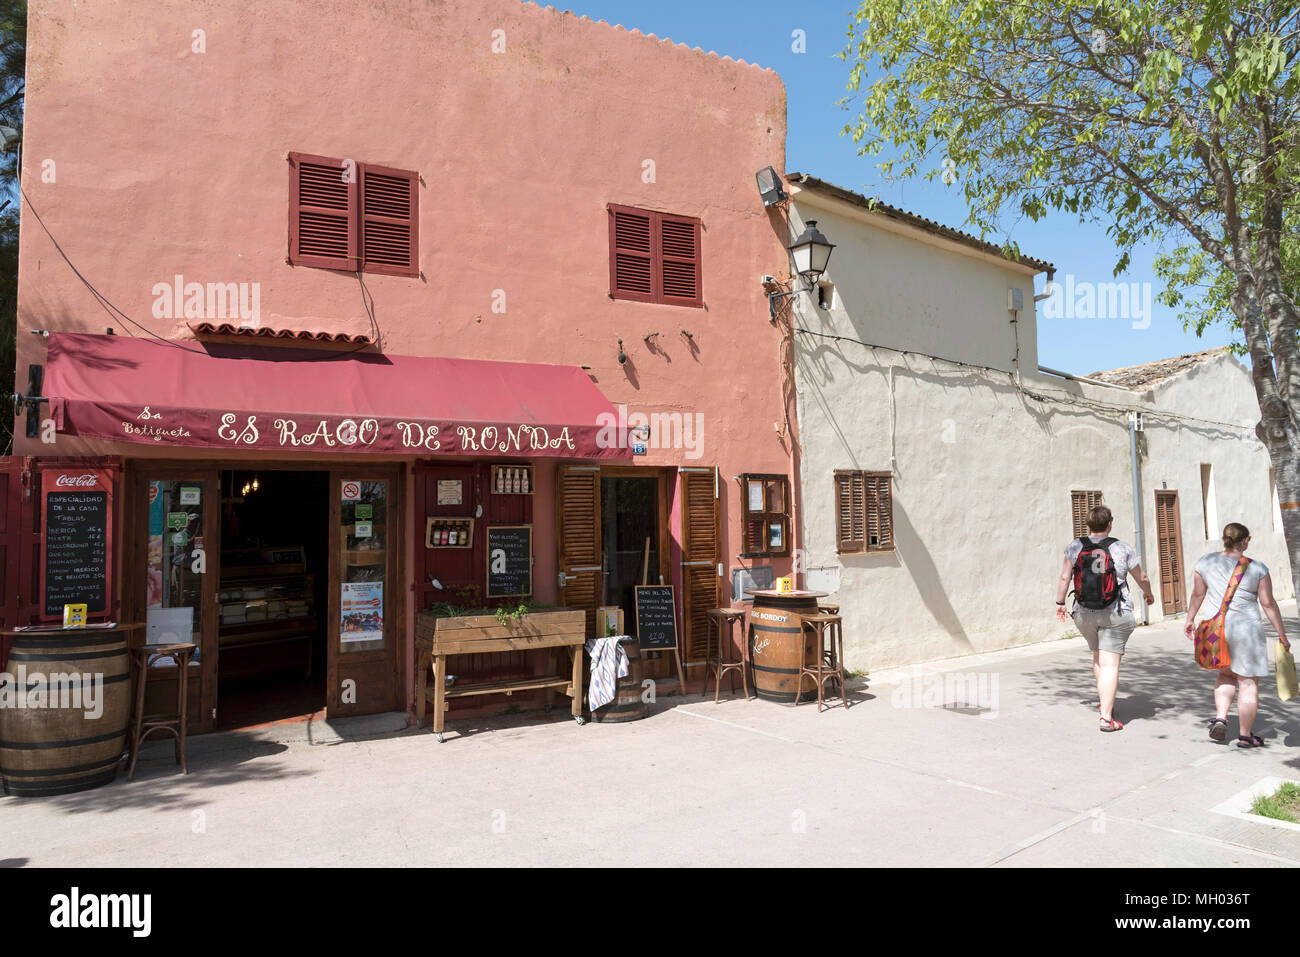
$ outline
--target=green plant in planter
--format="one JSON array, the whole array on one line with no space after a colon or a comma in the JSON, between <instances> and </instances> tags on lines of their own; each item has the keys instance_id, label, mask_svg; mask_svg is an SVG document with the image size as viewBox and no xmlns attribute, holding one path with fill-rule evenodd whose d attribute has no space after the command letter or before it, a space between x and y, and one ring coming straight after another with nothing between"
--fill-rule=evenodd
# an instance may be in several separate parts
<instances>
[{"instance_id":1,"label":"green plant in planter","mask_svg":"<svg viewBox=\"0 0 1300 957\"><path fill-rule=\"evenodd\" d=\"M518 621L530 611L530 603L522 599L515 607L509 608L502 606L498 606L493 613L499 624L506 627Z\"/></svg>"}]
</instances>

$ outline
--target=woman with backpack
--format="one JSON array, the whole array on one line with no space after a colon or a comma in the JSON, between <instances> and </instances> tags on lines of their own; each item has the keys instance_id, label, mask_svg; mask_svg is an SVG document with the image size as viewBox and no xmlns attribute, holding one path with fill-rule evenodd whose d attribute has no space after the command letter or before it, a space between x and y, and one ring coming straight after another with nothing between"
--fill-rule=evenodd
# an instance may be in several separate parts
<instances>
[{"instance_id":1,"label":"woman with backpack","mask_svg":"<svg viewBox=\"0 0 1300 957\"><path fill-rule=\"evenodd\" d=\"M1230 523L1223 528L1223 550L1204 555L1195 566L1194 585L1186 618L1185 633L1189 639L1195 640L1197 613L1205 602L1206 607L1224 615L1224 632L1229 654L1229 664L1219 669L1214 689L1216 716L1210 724L1209 738L1221 742L1226 738L1228 712L1236 696L1240 730L1238 748L1262 747L1265 741L1252 733L1258 706L1258 678L1270 675L1266 639L1260 614L1261 608L1274 628L1283 647L1290 650L1279 608L1274 598L1270 572L1263 563L1246 558L1244 553L1250 542L1249 529L1238 523Z\"/></svg>"},{"instance_id":2,"label":"woman with backpack","mask_svg":"<svg viewBox=\"0 0 1300 957\"><path fill-rule=\"evenodd\" d=\"M1073 540L1065 551L1065 561L1058 583L1056 600L1058 621L1066 621L1066 597L1072 583L1075 602L1072 617L1092 652L1094 676L1098 687L1100 730L1107 733L1122 730L1124 725L1112 716L1117 691L1119 667L1128 639L1136 625L1126 579L1131 575L1141 589L1148 605L1155 603L1150 582L1140 565L1135 550L1129 545L1109 536L1114 516L1108 507L1100 505L1090 509L1087 521L1090 535Z\"/></svg>"}]
</instances>

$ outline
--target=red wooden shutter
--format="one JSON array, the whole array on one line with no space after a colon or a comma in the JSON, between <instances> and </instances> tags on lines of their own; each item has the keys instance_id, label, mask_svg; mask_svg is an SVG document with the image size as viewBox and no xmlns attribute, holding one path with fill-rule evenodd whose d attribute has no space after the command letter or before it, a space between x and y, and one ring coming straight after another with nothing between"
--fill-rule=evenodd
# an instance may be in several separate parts
<instances>
[{"instance_id":1,"label":"red wooden shutter","mask_svg":"<svg viewBox=\"0 0 1300 957\"><path fill-rule=\"evenodd\" d=\"M700 222L694 219L660 214L659 219L661 263L661 301L665 303L692 306L702 306L700 239Z\"/></svg>"},{"instance_id":2,"label":"red wooden shutter","mask_svg":"<svg viewBox=\"0 0 1300 957\"><path fill-rule=\"evenodd\" d=\"M290 153L289 260L291 264L354 271L358 268L358 193L357 174L354 166L345 166L341 160L301 153Z\"/></svg>"},{"instance_id":3,"label":"red wooden shutter","mask_svg":"<svg viewBox=\"0 0 1300 957\"><path fill-rule=\"evenodd\" d=\"M366 272L405 276L418 276L418 174L414 172L364 164L360 171L361 232L360 237L363 267Z\"/></svg>"},{"instance_id":4,"label":"red wooden shutter","mask_svg":"<svg viewBox=\"0 0 1300 957\"><path fill-rule=\"evenodd\" d=\"M707 654L708 620L707 611L720 605L720 580L717 567L721 557L716 469L680 470L683 503L682 522L683 637L682 650L684 659L690 661L703 660Z\"/></svg>"},{"instance_id":5,"label":"red wooden shutter","mask_svg":"<svg viewBox=\"0 0 1300 957\"><path fill-rule=\"evenodd\" d=\"M610 293L613 298L652 302L656 301L659 281L657 255L654 239L655 213L610 204Z\"/></svg>"},{"instance_id":6,"label":"red wooden shutter","mask_svg":"<svg viewBox=\"0 0 1300 957\"><path fill-rule=\"evenodd\" d=\"M603 593L600 492L600 473L597 467L576 466L559 468L556 497L559 570L563 584L559 587L559 605L570 608L581 608L587 612L587 636L596 636L596 609L602 603Z\"/></svg>"}]
</instances>

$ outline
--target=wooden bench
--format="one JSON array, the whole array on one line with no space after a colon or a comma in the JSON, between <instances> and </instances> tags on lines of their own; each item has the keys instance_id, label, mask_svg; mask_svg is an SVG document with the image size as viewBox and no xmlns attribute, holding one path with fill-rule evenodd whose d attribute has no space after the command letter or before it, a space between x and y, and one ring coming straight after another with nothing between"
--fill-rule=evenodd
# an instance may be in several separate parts
<instances>
[{"instance_id":1,"label":"wooden bench","mask_svg":"<svg viewBox=\"0 0 1300 957\"><path fill-rule=\"evenodd\" d=\"M436 617L426 612L417 616L416 643L419 650L417 713L419 725L423 727L428 703L433 705L433 727L436 739L441 743L444 739L444 720L450 698L489 694L512 694L517 691L545 690L548 711L556 691L572 697L572 716L579 725L585 723L582 714L583 686L583 648L586 638L586 614L581 609L530 613L504 626L493 616ZM446 687L447 656L535 650L549 649L549 671L548 675L475 683ZM557 668L559 648L567 648L573 659L567 675ZM431 664L434 672L433 688L427 685Z\"/></svg>"}]
</instances>

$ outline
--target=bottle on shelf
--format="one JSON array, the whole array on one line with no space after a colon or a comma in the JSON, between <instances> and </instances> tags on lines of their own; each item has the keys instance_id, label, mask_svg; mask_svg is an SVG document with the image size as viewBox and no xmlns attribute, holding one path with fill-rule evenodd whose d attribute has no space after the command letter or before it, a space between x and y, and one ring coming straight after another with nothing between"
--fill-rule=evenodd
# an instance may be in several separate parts
<instances>
[{"instance_id":1,"label":"bottle on shelf","mask_svg":"<svg viewBox=\"0 0 1300 957\"><path fill-rule=\"evenodd\" d=\"M511 469L511 485L510 489L511 493L518 493L519 487L518 469Z\"/></svg>"},{"instance_id":2,"label":"bottle on shelf","mask_svg":"<svg viewBox=\"0 0 1300 957\"><path fill-rule=\"evenodd\" d=\"M496 474L495 491L502 494L505 490L505 470L499 466L496 470Z\"/></svg>"},{"instance_id":3,"label":"bottle on shelf","mask_svg":"<svg viewBox=\"0 0 1300 957\"><path fill-rule=\"evenodd\" d=\"M520 491L526 495L529 491L529 469L526 467L521 470L521 486Z\"/></svg>"}]
</instances>

